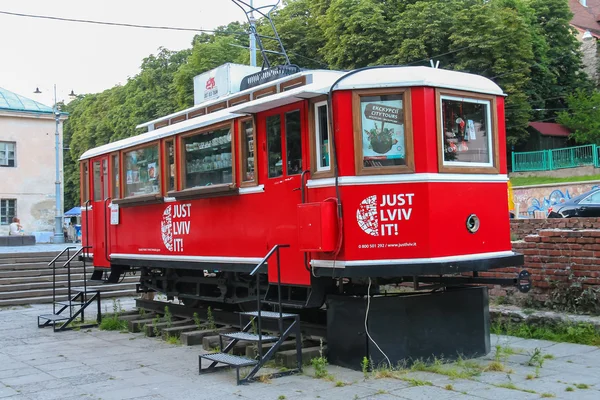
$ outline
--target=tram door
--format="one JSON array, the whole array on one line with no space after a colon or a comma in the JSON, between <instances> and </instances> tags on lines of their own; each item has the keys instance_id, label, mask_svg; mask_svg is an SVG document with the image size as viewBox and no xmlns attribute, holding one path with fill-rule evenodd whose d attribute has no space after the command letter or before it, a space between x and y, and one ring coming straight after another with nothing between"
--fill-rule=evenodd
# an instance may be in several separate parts
<instances>
[{"instance_id":1,"label":"tram door","mask_svg":"<svg viewBox=\"0 0 600 400\"><path fill-rule=\"evenodd\" d=\"M303 150L308 148L306 127L304 123L306 111L304 104L296 104L280 108L275 111L266 112L258 118L259 131L266 132L266 138L264 146L265 157L263 164L266 171L265 191L271 201L277 202L269 211L270 224L273 228L268 236L268 246L270 250L275 244L289 244L292 248L280 250L281 262L281 283L310 285L310 275L304 267L303 253L298 250L297 205L301 203L301 171L308 169L308 161ZM269 280L277 283L277 265L275 255L269 260Z\"/></svg>"},{"instance_id":2,"label":"tram door","mask_svg":"<svg viewBox=\"0 0 600 400\"><path fill-rule=\"evenodd\" d=\"M110 214L105 203L105 199L109 197L108 187L109 187L108 164L108 157L104 157L96 159L92 162L92 172L93 176L92 185L92 211L91 215L93 220L92 226L94 239L92 247L94 267L110 267L110 263L107 259L107 242L108 236L106 230L108 225L106 221Z\"/></svg>"}]
</instances>

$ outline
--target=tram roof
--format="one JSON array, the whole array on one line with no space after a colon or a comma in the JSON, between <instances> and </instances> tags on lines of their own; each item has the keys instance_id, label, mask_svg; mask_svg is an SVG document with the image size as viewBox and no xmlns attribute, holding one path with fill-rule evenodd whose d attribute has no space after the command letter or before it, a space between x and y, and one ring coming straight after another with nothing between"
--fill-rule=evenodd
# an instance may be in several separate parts
<instances>
[{"instance_id":1,"label":"tram roof","mask_svg":"<svg viewBox=\"0 0 600 400\"><path fill-rule=\"evenodd\" d=\"M327 94L337 79L345 74L340 71L312 70L302 72L243 91L234 93L226 97L189 108L137 126L139 128L154 126L155 123L190 113L196 110L240 96L302 76L307 76L307 84L268 96L253 100L218 111L172 124L135 136L87 150L79 159L82 160L143 144L191 130L198 129L237 118L244 115L255 113L303 100ZM345 78L337 84L334 91L373 88L412 87L423 86L458 90L504 96L502 89L490 79L480 76L462 72L425 67L399 67L377 68L360 71Z\"/></svg>"}]
</instances>

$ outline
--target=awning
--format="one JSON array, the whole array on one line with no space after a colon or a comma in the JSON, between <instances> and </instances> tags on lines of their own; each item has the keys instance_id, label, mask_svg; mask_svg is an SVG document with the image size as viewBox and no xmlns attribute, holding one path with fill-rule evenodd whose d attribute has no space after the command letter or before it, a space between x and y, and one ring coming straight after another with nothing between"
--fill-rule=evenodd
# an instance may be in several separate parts
<instances>
[{"instance_id":1,"label":"awning","mask_svg":"<svg viewBox=\"0 0 600 400\"><path fill-rule=\"evenodd\" d=\"M68 211L64 213L64 216L81 216L81 207L74 207Z\"/></svg>"}]
</instances>

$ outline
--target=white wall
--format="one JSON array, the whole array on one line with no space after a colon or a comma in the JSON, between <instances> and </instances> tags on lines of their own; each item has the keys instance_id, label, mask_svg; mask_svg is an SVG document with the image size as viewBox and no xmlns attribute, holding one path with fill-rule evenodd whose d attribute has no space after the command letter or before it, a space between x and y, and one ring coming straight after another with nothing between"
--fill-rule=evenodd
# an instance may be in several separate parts
<instances>
[{"instance_id":1,"label":"white wall","mask_svg":"<svg viewBox=\"0 0 600 400\"><path fill-rule=\"evenodd\" d=\"M16 167L0 167L0 199L17 199L17 208L16 212L26 233L45 232L54 232L55 203L55 121L52 114L41 114L0 111L0 141L16 142L16 155L15 159ZM8 234L8 226L0 226L0 234ZM62 149L62 121L59 125L60 146ZM61 204L64 205L64 191L61 183ZM62 184L62 161L63 151L60 156L61 180ZM52 235L37 234L38 240Z\"/></svg>"}]
</instances>

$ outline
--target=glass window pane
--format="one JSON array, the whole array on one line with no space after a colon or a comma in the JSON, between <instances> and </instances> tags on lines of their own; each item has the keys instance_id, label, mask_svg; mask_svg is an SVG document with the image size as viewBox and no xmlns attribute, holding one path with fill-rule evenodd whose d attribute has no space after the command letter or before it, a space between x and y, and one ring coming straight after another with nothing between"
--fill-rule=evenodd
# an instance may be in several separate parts
<instances>
[{"instance_id":1,"label":"glass window pane","mask_svg":"<svg viewBox=\"0 0 600 400\"><path fill-rule=\"evenodd\" d=\"M302 150L301 141L300 118L300 110L285 113L286 150L287 170L287 175L301 174L302 170Z\"/></svg>"},{"instance_id":2,"label":"glass window pane","mask_svg":"<svg viewBox=\"0 0 600 400\"><path fill-rule=\"evenodd\" d=\"M316 105L315 122L316 141L317 145L316 151L317 165L317 170L322 171L329 170L330 162L330 152L328 128L328 121L327 104Z\"/></svg>"},{"instance_id":3,"label":"glass window pane","mask_svg":"<svg viewBox=\"0 0 600 400\"><path fill-rule=\"evenodd\" d=\"M124 154L125 178L126 182L125 187L125 197L140 195L159 193L159 168L158 145L128 152Z\"/></svg>"},{"instance_id":4,"label":"glass window pane","mask_svg":"<svg viewBox=\"0 0 600 400\"><path fill-rule=\"evenodd\" d=\"M452 99L442 98L442 115L444 162L450 162L473 163L482 163L487 164L491 163L490 128L488 118L489 106L489 102L484 101L478 102L459 99Z\"/></svg>"},{"instance_id":5,"label":"glass window pane","mask_svg":"<svg viewBox=\"0 0 600 400\"><path fill-rule=\"evenodd\" d=\"M81 203L82 205L89 199L88 186L89 179L88 162L84 162L81 164L82 172L82 177L81 175L82 182L80 182L82 190L82 196Z\"/></svg>"},{"instance_id":6,"label":"glass window pane","mask_svg":"<svg viewBox=\"0 0 600 400\"><path fill-rule=\"evenodd\" d=\"M96 201L101 201L102 199L102 190L101 173L101 169L100 162L94 162L93 165L93 176L94 196L93 200Z\"/></svg>"},{"instance_id":7,"label":"glass window pane","mask_svg":"<svg viewBox=\"0 0 600 400\"><path fill-rule=\"evenodd\" d=\"M109 193L108 189L109 185L108 166L108 161L109 160L106 159L102 160L103 175L102 173L103 191L103 200L108 197L108 193Z\"/></svg>"},{"instance_id":8,"label":"glass window pane","mask_svg":"<svg viewBox=\"0 0 600 400\"><path fill-rule=\"evenodd\" d=\"M184 139L185 157L186 163L185 188L189 188L233 183L232 160L231 129L225 128L188 137Z\"/></svg>"},{"instance_id":9,"label":"glass window pane","mask_svg":"<svg viewBox=\"0 0 600 400\"><path fill-rule=\"evenodd\" d=\"M252 121L248 120L241 123L242 145L242 181L252 181L255 179L254 148L254 129Z\"/></svg>"},{"instance_id":10,"label":"glass window pane","mask_svg":"<svg viewBox=\"0 0 600 400\"><path fill-rule=\"evenodd\" d=\"M381 95L379 96L364 96L360 98L362 130L362 155L364 167L374 167L406 165L405 141L404 126L403 95Z\"/></svg>"},{"instance_id":11,"label":"glass window pane","mask_svg":"<svg viewBox=\"0 0 600 400\"><path fill-rule=\"evenodd\" d=\"M119 160L119 156L117 155L113 155L112 158L112 186L113 198L118 199L120 196L120 184L119 175L120 171Z\"/></svg>"},{"instance_id":12,"label":"glass window pane","mask_svg":"<svg viewBox=\"0 0 600 400\"><path fill-rule=\"evenodd\" d=\"M169 141L166 145L166 149L167 171L167 191L171 191L175 190L175 164L174 145L173 141Z\"/></svg>"},{"instance_id":13,"label":"glass window pane","mask_svg":"<svg viewBox=\"0 0 600 400\"><path fill-rule=\"evenodd\" d=\"M281 115L274 115L266 118L267 139L268 147L268 164L269 172L268 174L269 178L278 177L283 175L282 145L281 136Z\"/></svg>"}]
</instances>

